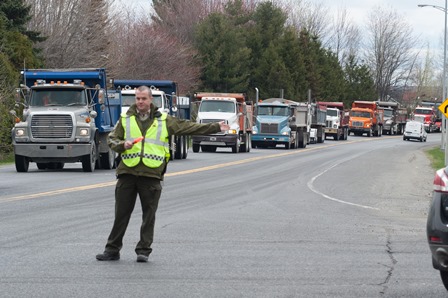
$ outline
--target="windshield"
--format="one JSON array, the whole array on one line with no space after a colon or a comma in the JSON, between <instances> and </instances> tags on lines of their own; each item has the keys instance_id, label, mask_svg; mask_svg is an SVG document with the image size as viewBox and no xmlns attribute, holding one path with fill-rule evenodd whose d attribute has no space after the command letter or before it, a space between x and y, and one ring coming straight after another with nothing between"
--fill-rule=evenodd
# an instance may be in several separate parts
<instances>
[{"instance_id":1,"label":"windshield","mask_svg":"<svg viewBox=\"0 0 448 298\"><path fill-rule=\"evenodd\" d=\"M135 95L133 94L122 94L122 106L127 107L128 107L135 103ZM156 107L161 108L162 106L162 99L161 95L153 95L153 103Z\"/></svg>"},{"instance_id":2,"label":"windshield","mask_svg":"<svg viewBox=\"0 0 448 298\"><path fill-rule=\"evenodd\" d=\"M284 116L289 116L289 112L287 107L271 106L259 106L258 109L258 115L265 115Z\"/></svg>"},{"instance_id":3,"label":"windshield","mask_svg":"<svg viewBox=\"0 0 448 298\"><path fill-rule=\"evenodd\" d=\"M414 113L417 114L430 115L432 114L432 110L430 109L421 109L417 108Z\"/></svg>"},{"instance_id":4,"label":"windshield","mask_svg":"<svg viewBox=\"0 0 448 298\"><path fill-rule=\"evenodd\" d=\"M327 109L327 116L331 116L336 117L338 116L337 111L338 110L331 109Z\"/></svg>"},{"instance_id":5,"label":"windshield","mask_svg":"<svg viewBox=\"0 0 448 298\"><path fill-rule=\"evenodd\" d=\"M202 101L200 105L199 112L216 112L231 113L235 113L235 106L234 102L230 101L212 101L208 100L206 101Z\"/></svg>"},{"instance_id":6,"label":"windshield","mask_svg":"<svg viewBox=\"0 0 448 298\"><path fill-rule=\"evenodd\" d=\"M370 118L371 116L369 112L352 111L350 112L350 116L355 117Z\"/></svg>"},{"instance_id":7,"label":"windshield","mask_svg":"<svg viewBox=\"0 0 448 298\"><path fill-rule=\"evenodd\" d=\"M62 89L34 89L31 96L30 102L30 106L66 106L83 105L87 105L87 100L85 90L77 88L75 89L70 89L66 88Z\"/></svg>"},{"instance_id":8,"label":"windshield","mask_svg":"<svg viewBox=\"0 0 448 298\"><path fill-rule=\"evenodd\" d=\"M391 110L384 110L384 116L387 117L393 117L393 111Z\"/></svg>"}]
</instances>

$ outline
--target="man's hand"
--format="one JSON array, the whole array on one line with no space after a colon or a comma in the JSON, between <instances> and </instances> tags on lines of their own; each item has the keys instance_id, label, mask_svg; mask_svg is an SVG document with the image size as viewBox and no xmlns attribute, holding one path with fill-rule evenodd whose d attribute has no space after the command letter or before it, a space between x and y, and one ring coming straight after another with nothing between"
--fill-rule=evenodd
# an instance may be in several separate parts
<instances>
[{"instance_id":1,"label":"man's hand","mask_svg":"<svg viewBox=\"0 0 448 298\"><path fill-rule=\"evenodd\" d=\"M125 141L124 146L125 149L127 150L132 148L133 146L133 142L131 141Z\"/></svg>"},{"instance_id":2,"label":"man's hand","mask_svg":"<svg viewBox=\"0 0 448 298\"><path fill-rule=\"evenodd\" d=\"M229 125L224 122L226 121L221 121L220 123L219 121L220 128L222 132L227 131L231 128L230 127Z\"/></svg>"}]
</instances>

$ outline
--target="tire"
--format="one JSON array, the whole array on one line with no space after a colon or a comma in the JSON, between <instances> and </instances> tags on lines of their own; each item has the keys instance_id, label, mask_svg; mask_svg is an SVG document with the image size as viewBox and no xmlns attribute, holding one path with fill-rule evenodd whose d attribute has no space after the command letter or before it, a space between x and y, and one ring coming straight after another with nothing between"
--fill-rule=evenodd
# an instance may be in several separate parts
<instances>
[{"instance_id":1,"label":"tire","mask_svg":"<svg viewBox=\"0 0 448 298\"><path fill-rule=\"evenodd\" d=\"M82 167L84 172L94 172L97 158L97 153L96 144L94 141L91 147L91 151L90 154L83 156L82 161Z\"/></svg>"},{"instance_id":2,"label":"tire","mask_svg":"<svg viewBox=\"0 0 448 298\"><path fill-rule=\"evenodd\" d=\"M447 291L448 291L448 271L440 271L440 275L444 286Z\"/></svg>"},{"instance_id":3,"label":"tire","mask_svg":"<svg viewBox=\"0 0 448 298\"><path fill-rule=\"evenodd\" d=\"M183 142L183 138L178 136L177 136L175 141L176 145L176 151L174 153L174 159L181 159L182 157Z\"/></svg>"},{"instance_id":4,"label":"tire","mask_svg":"<svg viewBox=\"0 0 448 298\"><path fill-rule=\"evenodd\" d=\"M101 168L104 169L113 169L115 166L115 160L116 156L115 152L111 149L109 148L107 153L105 153L101 154L100 158Z\"/></svg>"},{"instance_id":5,"label":"tire","mask_svg":"<svg viewBox=\"0 0 448 298\"><path fill-rule=\"evenodd\" d=\"M367 137L371 137L372 135L372 130L370 129L367 133Z\"/></svg>"},{"instance_id":6,"label":"tire","mask_svg":"<svg viewBox=\"0 0 448 298\"><path fill-rule=\"evenodd\" d=\"M182 155L182 159L186 159L188 154L188 142L189 140L187 136L182 136L181 138L185 139L183 141Z\"/></svg>"},{"instance_id":7,"label":"tire","mask_svg":"<svg viewBox=\"0 0 448 298\"><path fill-rule=\"evenodd\" d=\"M236 144L232 146L232 153L238 153L239 151L239 147L240 147L236 142Z\"/></svg>"},{"instance_id":8,"label":"tire","mask_svg":"<svg viewBox=\"0 0 448 298\"><path fill-rule=\"evenodd\" d=\"M195 153L199 152L200 148L200 145L198 144L193 144L192 147L192 151Z\"/></svg>"},{"instance_id":9,"label":"tire","mask_svg":"<svg viewBox=\"0 0 448 298\"><path fill-rule=\"evenodd\" d=\"M38 169L40 170L44 170L48 168L48 163L36 163Z\"/></svg>"},{"instance_id":10,"label":"tire","mask_svg":"<svg viewBox=\"0 0 448 298\"><path fill-rule=\"evenodd\" d=\"M16 171L19 172L28 172L29 166L29 160L27 157L19 155L15 155L15 161Z\"/></svg>"},{"instance_id":11,"label":"tire","mask_svg":"<svg viewBox=\"0 0 448 298\"><path fill-rule=\"evenodd\" d=\"M252 134L248 133L247 142L247 151L245 151L249 153L252 146L251 141L251 135Z\"/></svg>"},{"instance_id":12,"label":"tire","mask_svg":"<svg viewBox=\"0 0 448 298\"><path fill-rule=\"evenodd\" d=\"M291 148L290 143L288 142L286 143L285 144L285 149L287 150Z\"/></svg>"}]
</instances>

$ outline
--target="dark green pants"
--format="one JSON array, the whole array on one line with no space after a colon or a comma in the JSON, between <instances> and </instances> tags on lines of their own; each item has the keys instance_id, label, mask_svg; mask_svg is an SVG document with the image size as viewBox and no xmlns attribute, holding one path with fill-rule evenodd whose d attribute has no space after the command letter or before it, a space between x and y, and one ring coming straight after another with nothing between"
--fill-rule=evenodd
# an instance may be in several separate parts
<instances>
[{"instance_id":1,"label":"dark green pants","mask_svg":"<svg viewBox=\"0 0 448 298\"><path fill-rule=\"evenodd\" d=\"M123 245L122 241L124 236L135 205L136 199L138 194L140 199L142 210L142 223L140 231L140 239L134 251L138 254L149 255L152 250L151 246L153 242L155 220L155 216L162 188L159 179L130 175L119 175L115 191L115 218L112 230L108 239L105 250L109 252L119 252Z\"/></svg>"}]
</instances>

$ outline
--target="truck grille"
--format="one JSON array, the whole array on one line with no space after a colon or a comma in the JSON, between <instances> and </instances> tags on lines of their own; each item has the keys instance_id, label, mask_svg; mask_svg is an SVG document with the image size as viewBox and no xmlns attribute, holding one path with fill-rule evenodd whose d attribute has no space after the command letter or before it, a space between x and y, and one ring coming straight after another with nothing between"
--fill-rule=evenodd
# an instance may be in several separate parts
<instances>
[{"instance_id":1,"label":"truck grille","mask_svg":"<svg viewBox=\"0 0 448 298\"><path fill-rule=\"evenodd\" d=\"M73 133L73 128L72 117L69 115L33 115L31 122L31 133L34 138L56 139L61 138L70 138Z\"/></svg>"},{"instance_id":2,"label":"truck grille","mask_svg":"<svg viewBox=\"0 0 448 298\"><path fill-rule=\"evenodd\" d=\"M278 124L276 123L261 123L261 128L260 133L278 133Z\"/></svg>"},{"instance_id":3,"label":"truck grille","mask_svg":"<svg viewBox=\"0 0 448 298\"><path fill-rule=\"evenodd\" d=\"M332 128L332 121L331 120L327 120L326 123L326 127L328 128Z\"/></svg>"},{"instance_id":4,"label":"truck grille","mask_svg":"<svg viewBox=\"0 0 448 298\"><path fill-rule=\"evenodd\" d=\"M219 122L224 120L218 119L203 119L202 118L201 123L214 123Z\"/></svg>"},{"instance_id":5,"label":"truck grille","mask_svg":"<svg viewBox=\"0 0 448 298\"><path fill-rule=\"evenodd\" d=\"M363 127L363 124L365 124L361 121L353 121L352 124L353 127Z\"/></svg>"}]
</instances>

